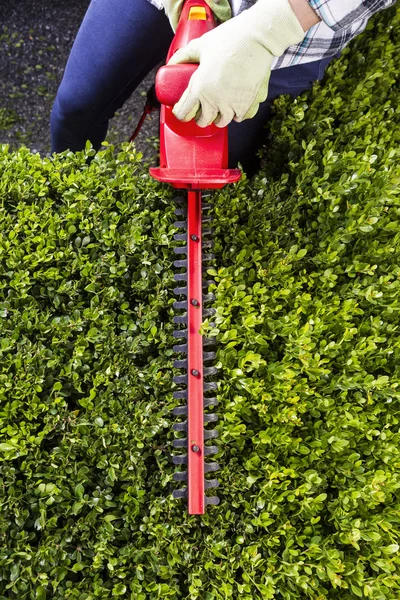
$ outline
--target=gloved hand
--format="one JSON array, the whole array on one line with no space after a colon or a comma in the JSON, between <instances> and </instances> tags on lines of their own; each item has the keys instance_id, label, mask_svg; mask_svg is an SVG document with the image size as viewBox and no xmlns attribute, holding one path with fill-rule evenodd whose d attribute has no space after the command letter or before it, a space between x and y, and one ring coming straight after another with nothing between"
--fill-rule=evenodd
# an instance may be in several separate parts
<instances>
[{"instance_id":1,"label":"gloved hand","mask_svg":"<svg viewBox=\"0 0 400 600\"><path fill-rule=\"evenodd\" d=\"M199 38L193 40L185 47L177 51L171 58L168 64L191 63L200 63L196 72L192 75L188 87L172 111L176 117L184 122L195 118L199 126L205 127L214 122L219 127L224 127L234 120L239 122L252 117L257 113L260 102L266 101L272 62L275 57L279 57L288 47L299 43L303 40L305 33L287 0L258 0L253 6Z\"/></svg>"},{"instance_id":2,"label":"gloved hand","mask_svg":"<svg viewBox=\"0 0 400 600\"><path fill-rule=\"evenodd\" d=\"M228 0L206 0L210 8L218 21L223 23L232 17L231 7ZM164 0L163 3L165 12L169 19L172 28L175 32L178 24L183 5L185 0Z\"/></svg>"}]
</instances>

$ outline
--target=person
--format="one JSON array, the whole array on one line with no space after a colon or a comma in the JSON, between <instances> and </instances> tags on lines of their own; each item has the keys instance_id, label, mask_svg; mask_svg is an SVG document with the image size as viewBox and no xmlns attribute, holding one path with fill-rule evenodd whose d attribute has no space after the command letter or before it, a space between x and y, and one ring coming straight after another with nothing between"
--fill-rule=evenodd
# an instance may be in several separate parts
<instances>
[{"instance_id":1,"label":"person","mask_svg":"<svg viewBox=\"0 0 400 600\"><path fill-rule=\"evenodd\" d=\"M326 67L356 35L363 31L371 15L394 4L394 0L230 0L206 0L220 24L215 29L194 40L174 54L169 63L198 62L199 66L174 111L178 119L185 121L194 118L202 128L213 122L220 127L229 126L229 167L235 167L238 162L249 165L260 141L260 135L270 115L272 102L278 95L287 94L296 97L323 77ZM88 139L97 150L105 139L109 121L131 95L147 74L165 58L176 28L184 0L91 0L73 45L50 115L52 152L77 151L83 149Z\"/></svg>"}]
</instances>

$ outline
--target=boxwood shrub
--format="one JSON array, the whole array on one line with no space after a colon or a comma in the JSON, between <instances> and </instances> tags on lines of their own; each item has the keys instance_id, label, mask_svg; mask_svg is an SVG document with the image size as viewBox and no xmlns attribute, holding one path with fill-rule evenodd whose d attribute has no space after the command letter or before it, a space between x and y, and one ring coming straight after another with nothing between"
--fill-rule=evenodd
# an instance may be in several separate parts
<instances>
[{"instance_id":1,"label":"boxwood shrub","mask_svg":"<svg viewBox=\"0 0 400 600\"><path fill-rule=\"evenodd\" d=\"M20 600L121 598L140 600L161 598L212 599L343 600L361 598L397 600L400 596L399 312L400 308L400 125L400 13L392 10L381 14L329 70L325 82L295 101L279 98L263 151L264 166L258 176L214 195L216 262L210 272L215 278L215 328L205 323L204 330L217 337L219 377L220 506L210 508L204 517L188 517L182 504L172 499L172 394L174 193L149 179L140 155L128 144L119 150L107 146L88 163L93 150L42 159L24 148L12 153L5 145L0 149L0 351L0 599Z\"/></svg>"}]
</instances>

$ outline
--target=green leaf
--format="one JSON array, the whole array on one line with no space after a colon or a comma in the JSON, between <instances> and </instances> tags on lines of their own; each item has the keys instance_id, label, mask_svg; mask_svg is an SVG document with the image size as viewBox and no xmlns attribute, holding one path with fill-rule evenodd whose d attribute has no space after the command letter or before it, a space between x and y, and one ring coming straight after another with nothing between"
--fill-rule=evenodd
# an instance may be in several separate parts
<instances>
[{"instance_id":1,"label":"green leaf","mask_svg":"<svg viewBox=\"0 0 400 600\"><path fill-rule=\"evenodd\" d=\"M118 596L124 595L127 589L127 588L124 584L120 583L115 586L114 586L112 591L113 595Z\"/></svg>"},{"instance_id":2,"label":"green leaf","mask_svg":"<svg viewBox=\"0 0 400 600\"><path fill-rule=\"evenodd\" d=\"M82 498L84 493L84 486L81 484L77 484L75 487L75 494L78 498Z\"/></svg>"},{"instance_id":3,"label":"green leaf","mask_svg":"<svg viewBox=\"0 0 400 600\"><path fill-rule=\"evenodd\" d=\"M3 442L1 443L0 444L0 452L13 452L17 451L17 448L13 445L9 443Z\"/></svg>"},{"instance_id":4,"label":"green leaf","mask_svg":"<svg viewBox=\"0 0 400 600\"><path fill-rule=\"evenodd\" d=\"M397 553L399 550L400 546L397 544L391 544L383 548L384 553L386 554L390 554Z\"/></svg>"}]
</instances>

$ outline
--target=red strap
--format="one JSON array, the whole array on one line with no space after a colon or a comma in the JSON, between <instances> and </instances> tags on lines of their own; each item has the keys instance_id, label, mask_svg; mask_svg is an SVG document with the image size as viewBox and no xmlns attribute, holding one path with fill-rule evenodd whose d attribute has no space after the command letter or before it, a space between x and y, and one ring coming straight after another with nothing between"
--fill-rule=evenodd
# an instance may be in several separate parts
<instances>
[{"instance_id":1,"label":"red strap","mask_svg":"<svg viewBox=\"0 0 400 600\"><path fill-rule=\"evenodd\" d=\"M129 142L133 142L139 133L146 118L146 116L155 110L155 108L150 106L147 102L144 108L144 109L137 126L130 139Z\"/></svg>"}]
</instances>

